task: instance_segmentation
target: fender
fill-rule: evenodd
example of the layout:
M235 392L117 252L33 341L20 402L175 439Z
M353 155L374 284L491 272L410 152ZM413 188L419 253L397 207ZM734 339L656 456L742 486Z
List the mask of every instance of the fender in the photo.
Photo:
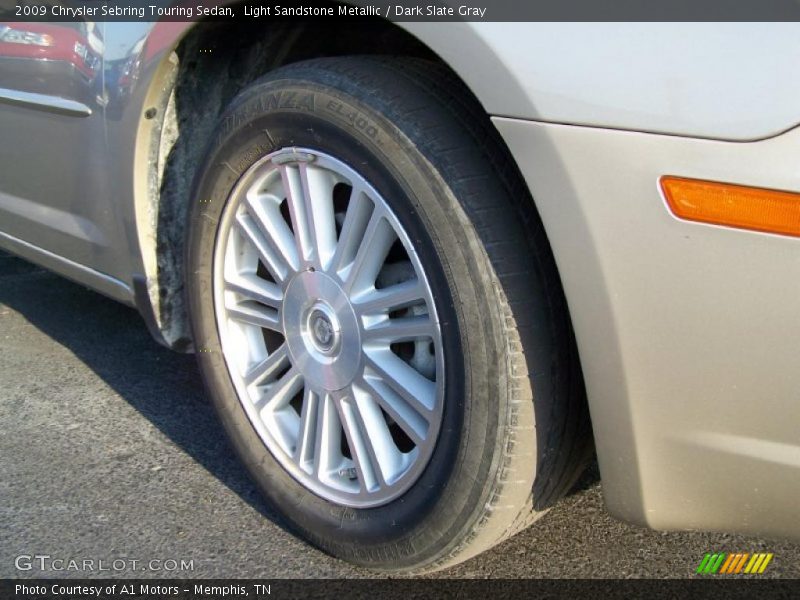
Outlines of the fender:
M800 111L793 100L800 95L800 23L502 23L480 22L441 23L421 22L400 24L438 54L465 81L491 115L541 121L736 141L751 141L773 137L800 124Z

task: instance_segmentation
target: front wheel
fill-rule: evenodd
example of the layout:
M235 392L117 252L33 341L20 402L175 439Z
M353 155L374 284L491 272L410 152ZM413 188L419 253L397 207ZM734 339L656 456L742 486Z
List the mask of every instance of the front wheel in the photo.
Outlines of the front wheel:
M195 185L187 258L189 308L201 369L226 431L263 493L297 531L323 550L352 562L384 570L429 571L464 560L508 537L532 520L577 477L586 454L585 413L563 298L544 237L530 203L519 203L503 149L458 85L440 67L420 61L337 57L304 62L276 70L247 88L225 112Z

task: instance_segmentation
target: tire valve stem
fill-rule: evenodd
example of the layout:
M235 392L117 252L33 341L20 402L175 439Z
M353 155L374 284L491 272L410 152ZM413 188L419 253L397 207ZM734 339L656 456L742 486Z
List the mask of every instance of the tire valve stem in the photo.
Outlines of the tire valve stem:
M357 479L357 472L355 467L351 467L349 468L344 468L339 470L340 477L347 478L352 481Z

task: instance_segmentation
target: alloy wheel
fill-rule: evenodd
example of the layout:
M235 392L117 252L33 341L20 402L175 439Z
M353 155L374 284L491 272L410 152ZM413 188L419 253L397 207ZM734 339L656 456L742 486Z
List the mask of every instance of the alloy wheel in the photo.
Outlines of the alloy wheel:
M351 167L326 153L288 147L262 158L244 173L230 195L220 223L215 247L214 288L215 311L224 358L239 398L255 430L274 457L300 484L328 501L364 509L386 504L408 490L428 463L437 441L443 412L444 368L441 332L428 279L411 240L385 199Z

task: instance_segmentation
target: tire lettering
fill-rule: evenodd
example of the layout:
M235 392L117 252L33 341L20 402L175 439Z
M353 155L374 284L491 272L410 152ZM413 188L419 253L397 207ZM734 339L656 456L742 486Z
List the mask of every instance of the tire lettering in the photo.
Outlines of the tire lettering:
M346 108L341 103L330 99L326 105L327 110L348 121L355 127L372 139L378 141L378 131L376 126L371 124L367 117L364 116L356 111L352 111L348 112Z

